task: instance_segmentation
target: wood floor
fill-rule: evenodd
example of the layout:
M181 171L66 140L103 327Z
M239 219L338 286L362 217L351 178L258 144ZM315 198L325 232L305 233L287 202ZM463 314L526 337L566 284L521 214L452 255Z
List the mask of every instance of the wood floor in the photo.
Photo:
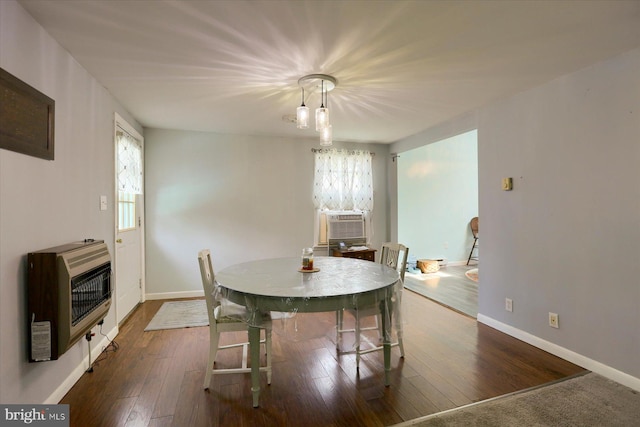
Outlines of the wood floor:
M478 284L464 275L467 270L478 268L476 261L472 261L469 265L452 265L441 267L439 271L434 273L423 274L418 271L416 275L409 272L405 273L405 287L406 287L439 303L472 317L476 319L478 312Z
M390 388L383 385L382 355L378 352L363 356L359 376L356 371L354 355L336 355L333 335L335 313L298 314L297 331L290 322L283 327L274 326L273 343L273 380L269 387L263 375L259 408L252 408L249 374L214 376L211 390L205 391L202 387L208 349L208 327L144 332L145 328L163 301L146 301L127 320L116 339L120 349L105 354L91 373L86 373L60 403L70 404L72 426L385 426L549 382L583 371L583 369L477 322L411 291L406 291L403 298L405 358L400 360L398 347L392 349L392 371ZM220 352L217 363L223 367L239 361L239 353ZM223 335L221 344L228 343L228 335Z

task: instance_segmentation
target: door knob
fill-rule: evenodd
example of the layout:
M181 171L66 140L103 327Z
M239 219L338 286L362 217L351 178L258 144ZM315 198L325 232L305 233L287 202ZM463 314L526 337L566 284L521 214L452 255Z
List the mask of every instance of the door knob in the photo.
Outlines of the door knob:
M122 239L118 239L117 238L116 243L122 243Z

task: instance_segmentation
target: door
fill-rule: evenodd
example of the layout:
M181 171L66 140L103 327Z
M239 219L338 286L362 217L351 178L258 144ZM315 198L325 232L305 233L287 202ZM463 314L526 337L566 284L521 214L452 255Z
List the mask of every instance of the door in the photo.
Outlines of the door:
M143 179L143 137L116 113L115 141L116 147L116 192L115 273L116 315L118 324L122 322L140 302L144 302L144 239L143 214L144 210Z

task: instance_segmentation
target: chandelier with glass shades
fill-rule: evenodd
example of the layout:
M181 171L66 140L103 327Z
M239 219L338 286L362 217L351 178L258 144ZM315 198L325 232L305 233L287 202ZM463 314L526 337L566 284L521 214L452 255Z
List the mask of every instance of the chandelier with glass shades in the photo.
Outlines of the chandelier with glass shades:
M320 133L320 146L328 146L332 145L332 126L330 122L328 103L328 93L337 86L337 80L332 76L324 74L312 74L301 77L297 82L301 89L302 99L301 105L297 108L296 117L297 128L302 129L309 129L309 108L305 104L305 93L312 94L319 91L320 95L320 105L315 111L315 130Z

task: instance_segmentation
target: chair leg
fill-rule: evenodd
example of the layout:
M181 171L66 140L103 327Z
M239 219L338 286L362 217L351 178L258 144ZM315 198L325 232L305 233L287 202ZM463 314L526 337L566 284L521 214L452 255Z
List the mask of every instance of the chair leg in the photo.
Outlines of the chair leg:
M339 350L342 348L342 341L343 319L343 310L340 310L336 311L336 349Z
M271 369L272 363L272 334L271 336L272 330L268 328L269 329L265 329L265 337L267 365L267 382L269 385L271 384L272 368Z
M382 319L380 314L378 314L374 316L375 324L376 329L377 327L378 335L378 343L383 342L384 332L382 329Z
M473 245L470 252L466 266L467 265L469 265L469 263L472 257L474 249L475 249L476 245L477 239L474 239Z
M218 348L219 340L219 333L215 332L211 329L210 337L210 341L209 358L203 386L205 390L209 389L216 356Z

